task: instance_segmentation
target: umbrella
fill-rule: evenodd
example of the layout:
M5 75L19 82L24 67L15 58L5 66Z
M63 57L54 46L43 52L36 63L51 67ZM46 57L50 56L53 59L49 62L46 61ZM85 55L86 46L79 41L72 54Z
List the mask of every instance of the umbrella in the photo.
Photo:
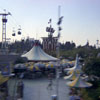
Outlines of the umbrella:
M60 62L64 63L68 63L69 61L70 60L64 59Z
M26 66L23 64L16 64L14 67L14 69L26 69Z
M69 60L65 59L64 58L61 62L61 66L64 68L68 67L69 65L68 61L69 63Z
M38 66L31 65L29 68L30 71L39 71L40 70Z
M55 68L56 67L56 63L54 62L50 62L46 64L46 68Z
M67 82L67 85L71 87L84 88L93 86L92 85L92 84L87 82L81 78L80 74L75 80L71 82Z
M14 67L14 72L17 73L26 71L27 68L26 68L25 64L16 64Z
M24 64L26 65L24 66L28 67L29 67L29 66L34 64L34 62L29 62Z
M39 68L44 68L45 66L46 65L40 62L36 63L33 65Z

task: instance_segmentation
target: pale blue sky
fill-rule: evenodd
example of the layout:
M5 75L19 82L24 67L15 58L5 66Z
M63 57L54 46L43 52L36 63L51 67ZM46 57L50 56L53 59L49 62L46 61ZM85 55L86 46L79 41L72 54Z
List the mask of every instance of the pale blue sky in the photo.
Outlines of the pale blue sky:
M49 35L45 31L45 29L48 24L47 23L50 18L52 18L52 24L55 29L56 31L57 29L57 25L56 24L58 19L58 15L57 8L58 10L58 5L61 5L61 15L65 17L64 18L61 26L62 26L63 29L61 33L61 37L60 41L63 42L68 41L72 41L72 40L78 45L84 45L88 39L91 42L89 43L93 45L95 44L97 39L100 39L99 35L100 33L100 0L0 0L0 12L3 12L3 9L5 9L10 12L11 12L12 16L8 16L7 31L7 36L12 38L12 40L15 39L20 39L24 37L26 38L27 36L34 37L36 38L36 34L37 34L37 38L40 39L40 37ZM22 36L18 36L18 35L15 37L11 37L13 28L14 26L17 32L18 25L21 25L22 29ZM0 20L0 39L1 41L2 24ZM53 34L56 36L57 35L57 31ZM3 18L1 17L0 17L1 20Z

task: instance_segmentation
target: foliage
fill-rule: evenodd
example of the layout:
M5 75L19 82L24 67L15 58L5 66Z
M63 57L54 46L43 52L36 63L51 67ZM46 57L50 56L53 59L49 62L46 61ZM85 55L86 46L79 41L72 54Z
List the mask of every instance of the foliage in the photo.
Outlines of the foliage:
M100 82L98 81L94 82L90 82L93 84L93 87L89 88L82 89L81 92L82 96L84 100L98 100L98 99L100 95L100 84L99 86ZM97 85L97 86L96 87L96 85Z
M83 67L83 71L88 75L89 75L90 78L91 76L90 80L91 78L90 83L91 83L94 85L90 88L84 89L82 91L83 98L86 100L99 100L100 92L100 78L99 80L100 74L100 58L97 58L95 54L99 53L98 49L97 51L96 49L94 52L94 55L90 57L87 57L85 61L85 66Z
M100 77L100 58L95 57L93 58L88 58L86 61L85 65L83 69L86 74L90 76L93 76Z
M68 41L67 42L62 44L60 42L60 48L63 50L71 50L76 47L76 45L73 41L72 43Z

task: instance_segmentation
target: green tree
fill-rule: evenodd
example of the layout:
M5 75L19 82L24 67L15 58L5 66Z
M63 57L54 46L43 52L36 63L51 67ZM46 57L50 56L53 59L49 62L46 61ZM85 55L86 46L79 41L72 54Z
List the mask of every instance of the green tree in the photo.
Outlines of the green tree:
M100 58L95 57L93 58L88 58L86 61L86 63L83 69L86 74L90 76L93 76L100 77Z

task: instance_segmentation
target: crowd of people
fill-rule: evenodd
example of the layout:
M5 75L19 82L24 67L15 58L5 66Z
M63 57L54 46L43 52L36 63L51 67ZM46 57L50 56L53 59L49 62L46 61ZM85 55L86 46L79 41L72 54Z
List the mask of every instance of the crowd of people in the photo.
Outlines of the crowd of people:
M70 88L69 96L69 100L83 100L81 94L80 95L80 90L76 90L75 88Z

